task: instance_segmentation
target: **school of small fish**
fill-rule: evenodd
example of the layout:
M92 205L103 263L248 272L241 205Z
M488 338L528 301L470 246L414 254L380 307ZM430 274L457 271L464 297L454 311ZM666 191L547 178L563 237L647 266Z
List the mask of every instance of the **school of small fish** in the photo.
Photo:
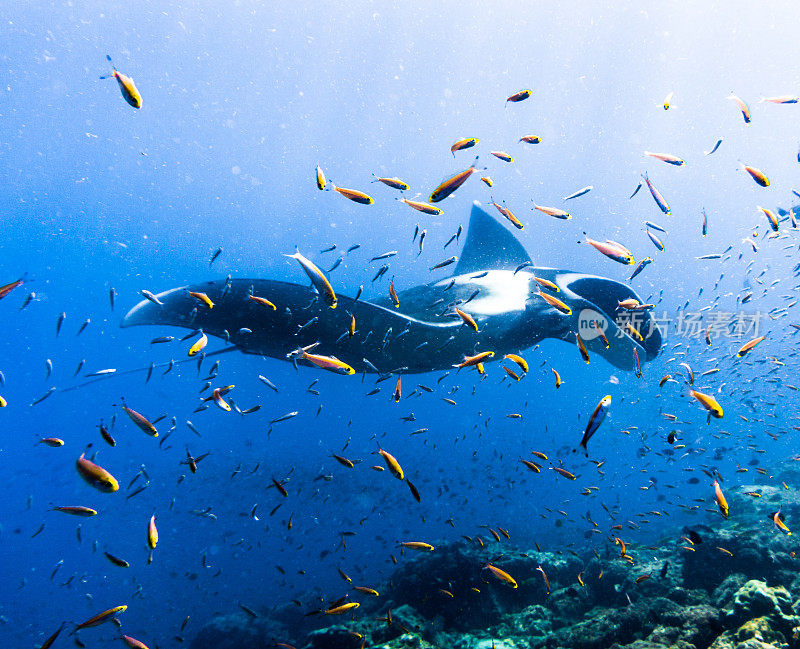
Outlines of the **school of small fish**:
M717 516L720 526L737 516L726 497L734 491L737 475L753 471L765 476L769 471L757 466L730 465L718 451L711 461L706 453L712 442L708 437L719 441L731 437L732 433L720 428L726 409L733 411L733 417L747 425L742 431L758 427L774 440L791 432L767 420L750 401L761 390L757 381L742 385L739 380L743 367L760 372L759 381L779 390L770 406L780 407L786 390L797 391L791 370L792 361L796 362L796 351L788 359L771 356L770 341L797 335L800 324L782 324L793 315L797 300L787 287L783 305L769 309L765 332L738 341L732 351L724 336L735 325L727 321L695 323L702 331L705 350L696 355L696 349L683 341L666 346L661 355L670 356L662 364L670 370L661 377L645 374L637 356L635 366L636 376L655 391L661 420L656 423L649 418L623 427L609 423L615 401L636 402L638 396L629 394L604 395L607 385L590 398L596 405L593 411L584 413L585 425L560 433L564 443L560 448L540 448L531 434L529 448L519 447L512 457L497 450L495 466L486 468L489 474L504 474L509 484L562 479L574 483L573 494L599 501L609 518L605 523L584 516L590 534L604 538L608 545L619 548L618 559L634 566L635 560L628 551L631 541L623 538L623 529L633 536L654 517L668 516L667 503L688 511L704 510ZM86 483L85 502L74 503L53 502L51 511L81 519L91 519L95 535L102 540L93 542L107 559L109 575L118 570L156 569L164 544L180 544L180 536L172 532L160 536L159 531L172 516L177 499L167 492L159 494L152 514L131 522L128 528L104 527L102 521L112 503L124 503L144 493L152 494L151 479L145 464L133 475L114 475L116 437L125 433L115 413L107 425L98 413L97 445L76 449L70 443L68 428L61 436L42 436L36 443L36 453L60 453L64 458L63 471ZM345 508L349 505L338 498L335 490L324 488L327 483L335 484L348 479L350 473L360 473L383 489L392 490L394 500L382 504L383 508L409 510L406 504L412 501L418 505L446 497L449 490L448 479L463 479L464 467L453 467L453 477L426 475L423 452L436 452L437 444L427 440L417 457L400 456L378 432L364 433L375 447L370 459L348 451L350 441L341 448L330 451L331 464L323 468L310 484L303 482L297 467L288 467L273 475L259 463L248 468L239 463L231 474L223 479L241 481L248 475L262 480L258 504L239 514L254 522L265 519L276 520L276 513L291 510L292 500L301 498L322 500L321 511L326 507ZM563 383L580 379L574 372L564 373L558 368L559 357L545 358L540 367L531 371L526 350L519 350L519 354L497 355L493 352L464 349L463 361L442 376L413 379L399 371L396 375L377 372L377 379L368 396L380 394L382 382L392 378L388 408L422 399L438 398L445 407L460 405L456 398L475 391L487 379L504 383L509 387L509 395L507 419L532 423L534 414L525 414L520 398L528 409L523 388L535 377L542 395L530 410L545 409ZM204 382L193 419L180 423L177 416L166 414L150 418L159 409L150 403L128 403L121 398L115 405L117 414L124 414L133 426L151 439L153 452L169 449L171 437L184 427L193 434L192 444L181 443L178 484L190 481L194 475L216 461L210 451L198 454L189 447L201 444L206 430L201 422L211 405L230 417L256 414L265 404L258 402L244 409L236 403L257 398L253 395L244 395L233 385L216 384L222 367L219 359L208 369L210 339L203 331L193 331L180 339L165 334L152 339L151 344L159 347L181 345L181 355L191 358ZM625 514L619 496L604 478L602 455L602 450L612 436L638 439L645 451L655 453L689 474L694 482L703 481L707 486L707 496L691 504L669 499L662 509ZM796 244L785 231L785 223L797 229L794 212L780 212L754 204L748 207L753 215L753 235L739 251L733 244L719 254L714 252L698 257L698 273L712 273L710 261L733 269L721 272L718 286L725 272L737 272L752 288L735 297L738 306L744 305L779 290L778 281L767 278L768 268L755 275L756 258L745 261L744 252L756 253L760 246L782 246L789 252L796 250ZM379 598L378 581L367 583L369 567L358 567L358 579L350 576L350 568L346 567L348 544L356 543L359 532L355 530L330 529L329 534L335 542L335 550L324 552L322 558L335 553L336 569L343 583L343 590L323 594L312 601L295 596L292 601L311 615L346 616L357 623L360 604L366 598ZM638 206L650 219L659 216L668 219L669 230L695 229L698 237L705 236L710 227L723 227L721 215L716 223L711 223L704 209L699 206L696 214L675 214L657 187L660 174L681 173L680 169L716 152L724 142L721 136L708 152L681 152L682 156L644 151L646 158L665 163L662 169L642 173L642 179L656 205ZM515 589L518 585L513 576L497 565L502 556L501 545L512 538L513 519L503 522L465 521L455 509L445 523L461 537L480 546L495 544L497 558L476 569L478 575L473 590L479 593L492 584ZM445 199L467 183L475 173L486 186L501 190L488 176L479 177L489 167L479 167L476 157L469 166L447 176L435 188L429 188L412 198L397 198L411 209L423 215L438 216L447 211ZM128 603L113 602L97 603L97 613L82 621L64 621L40 646L46 649L55 643L63 628L71 628L74 641L79 647L88 646L91 629L109 623L122 627L122 614L130 607L148 605L139 579L133 579L139 585ZM607 239L600 233L597 239L585 236L585 242L609 259L633 268L631 281L668 251L665 241L668 229L653 221L644 221L644 231L655 249L654 259L642 256L637 263L635 255L625 244ZM562 197L563 202L570 201L570 213L560 207L540 205L531 200L529 219L520 216L520 205L513 211L503 202L491 201L500 216L521 231L538 213L561 220L585 219L593 231L602 231L602 221L589 219L579 211L580 197L596 191L591 184ZM346 360L328 355L312 346L286 350L287 359L311 372L325 370L335 375L331 380L349 382L351 390L360 390L356 370ZM412 552L435 552L441 533L434 538L406 537L401 529L388 530L383 538L370 540L373 553L396 564ZM336 282L330 278L340 261L327 270L298 251L284 255L298 264L316 290L319 300L332 310L337 308ZM326 178L323 168L317 165L313 179L318 190L331 191L360 205L373 206L388 198L376 198L360 190L336 185ZM288 512L284 520L271 526L269 545L296 544L302 556L302 541L288 539L303 533L301 528L312 524ZM113 68L110 77L117 81L124 100L135 109L142 108L142 97L132 79ZM136 535L145 553L139 557L120 557L113 549L114 536ZM568 314L571 309L557 296L558 286L538 278L538 295L559 313ZM742 177L766 191L775 190L765 172L759 168L741 163ZM297 410L268 416L266 436L274 442L282 426L302 413ZM682 484L673 471L673 478L650 478L638 488L647 491L658 487L680 491ZM653 310L661 300L663 291L644 304L632 299L617 304L620 311ZM410 192L410 186L398 177L377 177L373 180L385 191ZM43 395L33 394L27 404L9 403L0 395L0 407L15 408L34 407L58 391L51 385ZM100 380L120 374L114 367L85 372L82 360L74 375ZM524 89L509 95L505 101L508 110L524 109L520 104L535 95L531 89ZM478 333L479 327L469 311L469 303L454 307L454 315L461 319L463 326ZM473 149L481 143L479 137L465 137L449 147L454 158L467 149ZM499 147L488 151L493 164L514 165L515 157ZM281 304L271 295L251 295L249 299L267 310L282 309ZM200 521L213 521L224 514L207 506L189 510ZM418 421L413 412L400 417L417 427L409 436L427 438L430 429ZM4 299L29 281L25 275L0 287L0 299ZM704 439L689 439L688 433L679 431L680 424L707 427L708 433ZM764 439L753 430L737 442L757 452ZM197 309L220 309L205 293L191 292ZM729 98L739 108L745 126L753 121L748 104L732 94ZM579 355L588 364L592 359L578 331L573 340ZM331 568L326 563L309 559L299 575ZM412 240L422 255L427 230L417 225ZM387 289L395 308L403 309L394 286L403 279L392 278ZM792 534L778 510L771 522L780 533ZM773 104L796 104L798 97L787 95L761 100ZM521 134L517 146L539 145L541 137ZM429 266L431 273L455 263L455 255ZM399 251L375 252L371 262L390 260ZM129 647L146 648L144 642L129 635L120 635ZM722 301L723 295L718 295L700 311L713 313ZM627 333L638 341L648 334L627 323ZM279 385L260 373L258 380L276 394ZM550 585L545 566L538 566L542 576L541 588L549 594ZM189 624L188 611L173 633L180 638ZM566 519L566 514L552 504L544 507L548 514ZM56 336L60 335L68 319L63 312L56 321ZM155 304L161 304L155 293L141 288L141 295ZM688 421L684 406L687 402L696 404L696 415ZM321 387L317 377L307 388L307 392L319 396ZM341 335L353 337L359 325L353 316L349 329ZM467 444L468 430L457 433L454 443ZM38 298L32 291L18 309L25 309ZM468 596L442 587L441 593L453 598ZM387 275L388 262L375 275L373 283ZM674 96L671 92L663 102L663 110L670 110ZM240 609L255 618L259 613L241 602ZM44 367L48 380L53 372L53 363L48 359ZM503 372L492 375L487 366L496 362ZM221 247L210 256L209 267L222 255ZM47 516L43 513L44 524L31 536L44 535ZM163 374L168 374L180 362L171 360ZM88 318L79 326L79 335L91 325ZM76 533L79 544L86 528L78 525ZM116 294L112 288L108 298L113 311ZM325 422L320 403L316 421ZM587 576L580 572L575 581L581 585ZM148 382L157 364L151 364L147 371ZM478 420L486 430L491 425L488 419ZM444 246L459 239L461 228ZM794 277L800 275L799 263L793 267ZM147 629L139 629L135 635L148 636ZM361 246L353 245L345 253L354 253ZM640 182L629 198L634 198L641 187ZM202 566L213 570L203 555ZM382 516L379 509L365 516ZM65 583L80 579L74 573ZM420 513L422 524L426 524L426 513ZM182 529L179 534L193 534L192 530ZM603 336L606 347L615 345ZM335 245L319 253L335 251ZM304 457L297 456L297 465L302 464ZM648 579L651 575L642 575L636 581ZM283 576L286 571L280 566L275 566ZM671 430L662 434L662 424ZM300 329L317 324L310 321ZM223 467L217 464L214 470L219 472ZM694 369L701 369L702 373L696 376ZM149 638L150 642L158 643L158 638ZM59 563L50 578L55 578ZM6 384L0 373L0 385ZM64 598L70 597L70 591L65 591ZM385 615L391 620L391 609Z

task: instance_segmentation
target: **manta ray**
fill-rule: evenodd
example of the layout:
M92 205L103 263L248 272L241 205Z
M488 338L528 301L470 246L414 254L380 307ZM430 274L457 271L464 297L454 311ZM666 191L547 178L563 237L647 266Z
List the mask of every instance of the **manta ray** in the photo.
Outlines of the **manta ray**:
M576 333L580 332L588 349L623 371L635 369L634 350L640 362L651 360L659 354L662 338L657 324L647 311L628 312L619 308L619 301L639 298L629 286L607 278L566 270L536 267L517 237L476 202L472 207L465 243L451 275L397 293L399 306L388 296L369 300L355 299L339 294L337 308L329 308L311 286L277 280L236 278L210 281L168 290L155 296L157 301L145 300L133 307L121 322L122 327L146 325L183 327L223 339L235 350L280 359L295 358L294 351L314 345L314 353L337 357L357 371L419 373L449 369L470 355L492 350L496 361L508 353L520 353L546 338L562 340L576 348ZM541 298L539 289L557 298L572 310L568 315ZM473 317L478 331L466 325L455 311L455 306ZM190 291L207 295L214 305L211 309L190 295ZM263 297L275 305L275 310L248 298L252 295ZM558 286L558 292L541 287L536 277ZM357 329L351 338L348 329L354 316ZM608 346L596 332L597 326L604 330ZM633 322L634 334L624 324Z

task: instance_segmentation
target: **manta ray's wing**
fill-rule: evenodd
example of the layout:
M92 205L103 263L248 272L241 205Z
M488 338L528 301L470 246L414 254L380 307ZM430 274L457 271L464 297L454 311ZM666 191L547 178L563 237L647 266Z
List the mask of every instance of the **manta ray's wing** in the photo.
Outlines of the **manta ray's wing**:
M336 356L359 370L370 370L367 360L383 372L404 368L412 372L429 371L460 360L465 349L470 349L474 343L459 322L427 322L392 309L339 295L338 308L331 309L320 301L311 287L268 279L235 279L214 281L169 290L155 296L162 305L144 299L123 318L122 326L161 325L200 329L207 334L222 338L246 353L282 358L301 347L320 342L314 353ZM215 305L210 309L190 295L189 291L206 294ZM275 305L274 309L249 299L251 295L265 298ZM357 330L351 339L348 331L354 316Z
M587 348L596 353L615 366L628 371L634 369L634 349L641 363L655 359L662 347L662 334L655 317L648 311L625 311L619 307L619 302L631 298L639 300L638 295L627 285L607 278L570 271L547 268L533 268L534 275L558 285L561 291L555 295L571 307L573 313L566 319L567 329L564 335L556 336L574 344L576 332L580 334ZM598 333L598 327L602 329L609 343L608 349ZM642 340L637 340L626 324L630 326L642 336Z

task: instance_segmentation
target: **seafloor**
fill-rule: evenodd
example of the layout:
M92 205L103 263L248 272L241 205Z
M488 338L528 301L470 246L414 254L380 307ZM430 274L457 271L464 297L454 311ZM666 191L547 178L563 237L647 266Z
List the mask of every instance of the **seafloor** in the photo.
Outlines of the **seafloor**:
M367 597L351 590L351 598L362 605L347 616L315 615L293 603L275 608L245 612L239 611L212 619L193 640L191 649L257 649L290 645L299 649L416 648L466 649L606 649L694 649L744 649L800 647L800 561L795 555L795 537L776 528L771 515L778 510L789 527L800 518L800 496L778 484L798 484L800 469L787 467L779 476L769 476L768 484L742 485L729 495L730 517L712 525L693 525L678 529L658 543L647 546L626 542L626 560L613 536L625 536L629 529L598 533L593 541L599 551L524 552L515 548L512 540L478 542L474 539L438 545L434 551L403 559L387 584L377 587L381 597ZM513 577L519 587L514 588L494 577L485 567L490 561ZM540 565L549 579L550 595L540 570Z

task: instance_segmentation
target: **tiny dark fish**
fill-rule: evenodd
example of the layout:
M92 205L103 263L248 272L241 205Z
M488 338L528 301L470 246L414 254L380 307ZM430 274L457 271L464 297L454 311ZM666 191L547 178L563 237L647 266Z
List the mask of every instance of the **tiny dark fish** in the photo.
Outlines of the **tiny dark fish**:
M57 337L59 335L64 322L66 316L65 312L62 312L58 317L56 327L56 333Z
M279 416L268 423L273 424L281 422L286 421L293 418L299 414L299 411L295 411Z
M223 251L222 247L219 247L212 255L209 262L209 267L211 267L216 259L220 256Z
M31 403L30 406L36 405L40 403L50 396L55 392L57 388L53 386L45 393L40 397Z
M642 185L641 181L637 186L636 188L629 198L629 200L631 199L638 193L642 186Z
M430 271L436 270L450 265L457 262L459 257L453 256L437 264L430 268Z
M151 340L150 343L151 345L156 344L167 343L172 341L175 340L175 336L160 336Z
M343 256L339 256L332 266L328 269L327 269L326 273L329 273L333 271L338 268L341 264L343 262L344 258Z
M278 389L272 381L262 375L259 375L258 377L260 381L261 381L277 393Z
M517 266L514 272L514 276L515 275L521 270L525 268L533 265L532 261L528 260Z
M386 264L382 266L381 267L373 278L372 281L373 283L381 277L387 272L389 268L389 264Z
M371 263L373 261L386 259L394 256L398 254L398 252L396 251L390 251L376 256L370 259Z
M36 296L35 292L31 292L25 299L19 309L21 311L27 307L36 297Z

